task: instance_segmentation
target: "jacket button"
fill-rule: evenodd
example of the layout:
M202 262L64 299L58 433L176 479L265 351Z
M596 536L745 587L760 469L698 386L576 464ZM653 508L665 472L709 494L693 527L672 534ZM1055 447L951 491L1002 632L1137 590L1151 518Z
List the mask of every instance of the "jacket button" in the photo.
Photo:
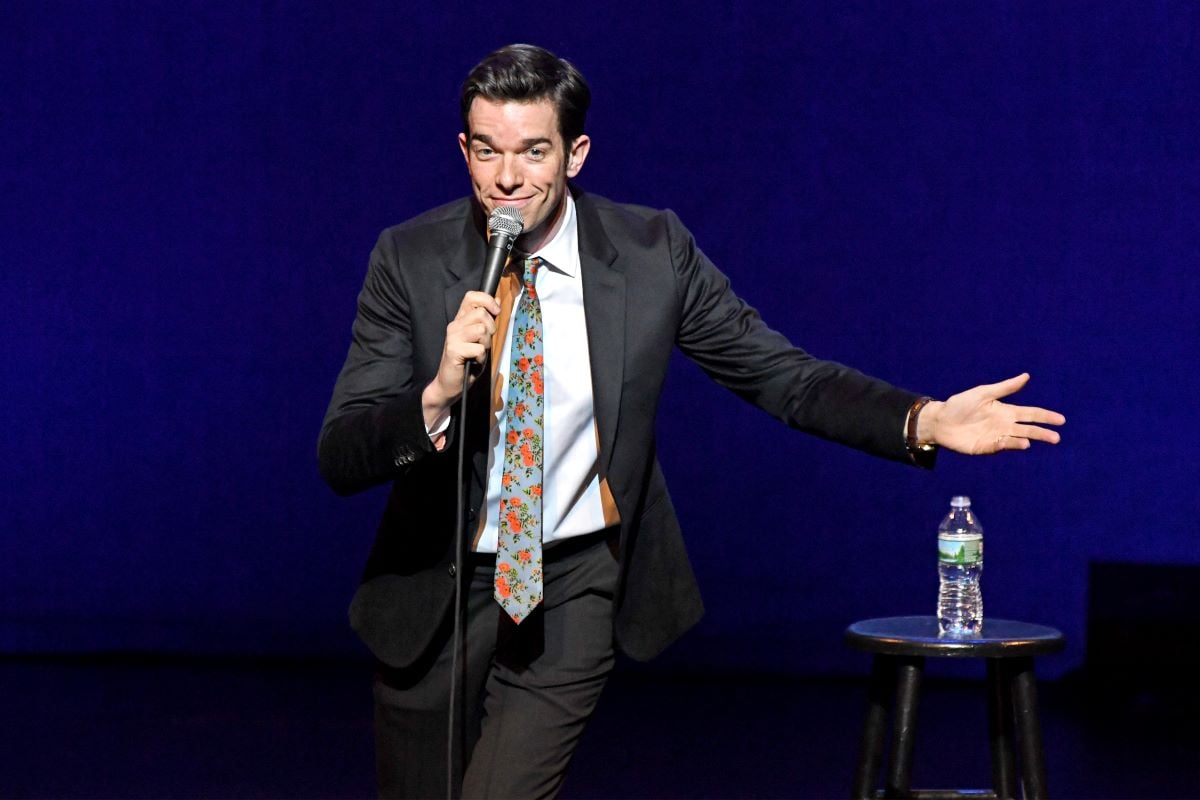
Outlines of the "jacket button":
M448 567L448 572L451 577L454 577L456 574L456 566L452 561Z

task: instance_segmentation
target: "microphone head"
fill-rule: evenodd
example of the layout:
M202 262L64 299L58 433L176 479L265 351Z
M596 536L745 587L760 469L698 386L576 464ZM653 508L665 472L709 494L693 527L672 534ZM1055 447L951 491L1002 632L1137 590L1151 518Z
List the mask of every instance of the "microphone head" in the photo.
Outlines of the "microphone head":
M491 213L488 220L488 227L491 233L501 233L515 238L522 233L524 226L523 217L519 209L511 206L498 206Z

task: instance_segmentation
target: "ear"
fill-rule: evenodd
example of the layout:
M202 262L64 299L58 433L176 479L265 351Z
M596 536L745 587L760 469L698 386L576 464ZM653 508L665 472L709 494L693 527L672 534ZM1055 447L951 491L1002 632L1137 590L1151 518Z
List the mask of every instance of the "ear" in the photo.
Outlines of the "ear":
M575 178L581 170L585 162L590 150L590 138L586 135L581 135L573 141L568 156L566 173L568 178Z
M460 132L458 135L458 142L465 161L469 164L470 161L468 147L468 142L466 134Z

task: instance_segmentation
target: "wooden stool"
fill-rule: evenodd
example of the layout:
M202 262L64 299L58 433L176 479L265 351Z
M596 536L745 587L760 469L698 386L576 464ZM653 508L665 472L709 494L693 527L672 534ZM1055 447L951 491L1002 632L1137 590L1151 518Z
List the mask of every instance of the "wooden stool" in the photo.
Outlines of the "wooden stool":
M917 798L935 800L946 798L1016 798L1017 776L1013 734L1020 749L1021 782L1025 799L1042 800L1046 797L1045 771L1033 665L1033 657L1060 651L1066 643L1061 632L1048 626L985 618L980 635L973 637L939 638L937 619L931 615L863 620L848 627L845 640L851 647L874 654L868 707L854 789L853 798ZM989 730L992 770L992 790L911 790L910 781L919 693L925 657L986 658ZM889 688L894 686L895 707L890 757L884 790L875 790L884 744Z

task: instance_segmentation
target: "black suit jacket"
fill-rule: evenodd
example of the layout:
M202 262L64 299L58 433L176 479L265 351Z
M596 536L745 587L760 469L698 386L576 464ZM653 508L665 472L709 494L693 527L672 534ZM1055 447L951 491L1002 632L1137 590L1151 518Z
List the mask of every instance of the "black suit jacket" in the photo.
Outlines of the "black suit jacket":
M814 358L789 344L731 291L726 277L704 256L674 213L615 203L571 187L577 206L582 281L602 476L606 477L621 516L620 545L621 571L614 623L616 646L638 660L654 656L700 619L703 608L656 453L655 418L672 348L676 346L719 383L793 427L879 455L907 463L901 428L913 395L838 364ZM482 212L465 198L383 231L373 252L359 302L352 343L326 415L319 443L320 472L336 491L346 494L389 481L393 487L350 614L352 625L379 660L398 668L414 662L426 649L450 611L454 582L455 445L435 452L425 431L419 395L437 372L446 329L466 291L479 288L485 248ZM468 535L476 528L487 465L487 380L472 386L467 421L452 418L450 437L466 436Z

